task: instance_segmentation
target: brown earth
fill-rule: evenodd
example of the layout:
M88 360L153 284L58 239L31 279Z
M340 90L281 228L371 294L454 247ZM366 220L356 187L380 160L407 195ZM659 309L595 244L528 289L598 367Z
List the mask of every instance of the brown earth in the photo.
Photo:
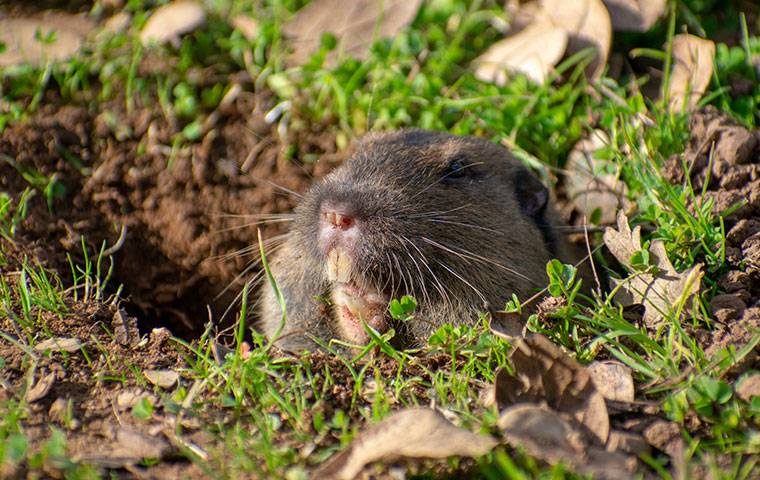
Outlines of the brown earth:
M675 184L687 181L686 172L695 192L699 192L697 202L714 201L714 212L724 213L726 234L725 257L728 268L717 281L718 292L708 304L715 321L712 331L702 330L697 332L700 343L709 357L728 345L744 346L760 327L760 131L749 131L710 106L693 115L690 121L691 137L682 156L671 156L662 173ZM755 349L734 370L738 372L757 362L759 352Z
M122 245L113 256L115 268L112 284L122 284L131 311L140 312L141 327L169 326L173 333L185 336L196 334L208 320L207 304L211 306L212 317L217 322L241 290L245 278L236 278L254 257L246 249L256 244L258 216L292 211L295 198L285 191L302 192L315 176L321 176L338 161L332 136L315 132L299 132L291 139L298 151L289 153L262 115L272 106L266 96L242 95L218 112L219 128L210 130L200 143L172 150L172 137L175 133L159 115L146 108L129 117L112 105L103 106L101 112L90 112L82 107L47 104L27 122L7 128L0 136L0 188L17 198L28 185L22 174L33 170L47 177L54 175L63 196L53 199L50 210L40 194L30 202L29 219L19 234L20 243L36 245L38 257L70 283L65 253L82 259L81 238L85 238L91 257L99 251L104 239L109 247L116 244L122 227L127 232ZM282 224L262 227L264 239L282 231ZM299 159L320 158L310 164Z

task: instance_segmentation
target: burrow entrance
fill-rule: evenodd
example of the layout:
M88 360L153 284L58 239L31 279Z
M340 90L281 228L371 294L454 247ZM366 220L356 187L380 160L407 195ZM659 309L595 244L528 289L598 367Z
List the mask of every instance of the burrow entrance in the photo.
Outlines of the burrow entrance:
M339 163L333 135L318 131L289 132L290 139L284 142L263 117L272 104L266 96L242 95L219 112L216 128L209 129L200 142L179 146L175 141L176 126L168 125L159 112L146 108L125 114L122 101L100 106L96 112L50 100L30 120L8 127L0 136L0 189L17 198L34 183L38 191L29 202L28 218L18 233L17 246L33 249L29 258L38 258L49 268L57 272L64 283L73 281L66 253L77 263L84 264L83 238L91 261L105 240L107 247L119 247L113 255L112 293L122 284L123 305L138 318L142 330L166 325L173 334L187 338L197 335L211 316L217 322L239 294L245 281L258 270L239 276L256 256L257 228L266 239L286 231L287 222L258 223L260 216L290 212L298 199L286 191L303 192L309 184ZM234 307L227 320L236 316Z

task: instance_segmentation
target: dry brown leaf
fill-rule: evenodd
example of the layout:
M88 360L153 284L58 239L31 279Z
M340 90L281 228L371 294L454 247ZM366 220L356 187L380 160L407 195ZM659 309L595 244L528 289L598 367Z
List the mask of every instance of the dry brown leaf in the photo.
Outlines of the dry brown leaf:
M169 370L145 370L143 373L146 378L153 384L165 389L173 388L177 383L179 379L179 375L177 372Z
M663 241L655 240L650 243L649 253L652 264L658 268L656 274L648 273L634 273L627 279L610 279L617 291L615 298L621 305L644 304L644 321L650 328L660 323L666 315L680 305L688 306L690 299L699 292L702 273L700 263L681 273L676 271L667 256ZM618 231L608 226L603 236L605 244L618 261L630 272L634 272L631 262L631 257L642 249L640 234L640 226L631 231L626 214L620 210L618 214Z
M603 173L606 161L594 157L595 152L609 144L609 138L603 130L594 130L588 137L578 142L569 154L566 168L569 172L565 177L565 185L568 197L576 209L589 218L597 208L601 213L599 224L612 224L615 220L615 212L620 208L625 208L627 188L616 173Z
M535 444L550 450L559 449L571 452L575 454L582 454L586 448L586 444L583 434L557 413L549 409L534 404L517 404L506 409L501 413L498 423L499 427L505 435L510 444L517 443L521 445L530 444ZM520 441L514 442L517 437Z
M711 41L687 34L680 34L673 37L672 52L673 65L668 92L668 97L670 101L670 106L673 111L681 111L686 107L689 111L695 108L709 85L711 79L714 66L715 44Z
M116 441L106 448L101 447L96 451L73 455L73 461L108 468L122 468L137 464L144 459L161 459L171 454L174 449L163 436L155 436L122 427L116 433Z
M55 374L51 372L39 379L35 385L26 392L25 398L27 402L31 403L39 400L45 397L50 391L56 379Z
M608 10L614 31L622 31L645 32L649 30L665 12L666 6L666 0L603 0Z
M535 21L537 17L542 16L546 19L546 15L540 2L533 0L522 1L518 0L507 0L505 3L505 8L507 12L509 20L509 34L513 35L517 33L530 25Z
M522 447L531 455L551 464L562 462L574 470L583 474L591 475L595 478L618 480L632 478L638 466L635 458L619 452L609 452L597 446L589 445L585 442L583 433L556 412L534 405L514 405L502 412L498 424L507 442L514 447Z
M635 390L630 368L617 361L596 361L586 367L598 391L603 395L605 399L623 402L633 402Z
M575 1L559 0L542 0L542 6L554 25L565 29L569 39L566 53L570 55L591 46L597 50L597 56L587 67L586 71L588 78L599 79L605 67L611 46L612 32L612 26L608 12L601 0L579 0Z
M532 80L538 83L544 83L553 67L562 57L567 47L568 37L564 29L553 25L547 21L537 21L518 33L495 43L485 52L473 61L474 73L478 79L502 86L507 82L509 71L522 73Z
M319 47L322 35L328 32L333 33L338 40L337 50L338 54L344 54L363 59L367 57L371 44L377 39L394 36L411 23L418 11L422 0L359 0L348 2L340 0L315 0L297 12L294 17L282 26L282 32L289 38L294 50L288 59L291 64L300 65L306 62Z
M121 450L121 453L142 458L153 458L160 459L167 455L173 448L161 434L156 436L123 427L116 432L116 443L117 449Z
M376 425L372 426L355 438L347 448L330 458L314 473L313 478L326 479L353 479L360 473L364 466L377 461L390 461L401 458L424 458L437 459L455 456L477 457L488 453L497 443L494 439L454 426L439 412L426 408L409 408L395 413Z
M144 44L156 43L161 44L170 42L176 45L180 36L196 29L205 23L206 14L201 4L192 0L178 0L162 6L155 10L145 24L140 33L140 40Z
M525 323L520 314L515 312L491 311L490 314L489 324L490 330L493 334L510 341L514 340L515 338L524 337Z
M34 346L34 350L40 352L48 351L55 352L59 352L64 351L70 353L78 351L84 344L77 338L56 337L54 338L50 338L38 343Z
M596 79L602 74L609 52L612 35L611 23L606 9L600 0L581 0L569 2L562 0L542 0L518 6L508 4L507 9L511 11L514 20L511 31L516 33L496 43L473 62L475 74L479 79L501 85L507 82L507 71L519 71L538 83L545 82L551 69L566 55L572 54L587 47L594 47L597 51L597 55L587 68L587 76Z
M24 18L0 18L0 43L5 44L5 50L0 53L0 67L24 64L41 65L48 61L54 61L63 60L70 57L78 51L88 33L94 29L94 23L82 15L75 15L58 12L49 12L43 15ZM49 43L43 40L48 38L52 39Z
M566 414L587 428L601 446L606 443L610 428L609 418L604 398L596 389L588 371L545 337L541 335L533 335L516 341L510 358L517 376L513 376L503 369L498 371L496 377L496 401L500 409L519 403L531 403L538 404L546 402L548 406L559 413Z

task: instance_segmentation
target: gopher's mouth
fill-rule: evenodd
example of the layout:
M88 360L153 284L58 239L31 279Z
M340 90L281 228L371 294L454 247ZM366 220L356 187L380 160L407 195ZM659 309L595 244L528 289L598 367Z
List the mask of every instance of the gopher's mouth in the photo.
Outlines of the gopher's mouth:
M362 344L368 342L369 337L362 324L362 320L374 329L382 333L387 329L388 323L386 316L386 312L388 305L388 298L376 290L360 286L354 283L335 283L332 288L331 295L338 333L342 338L350 342Z
M374 329L382 333L388 328L388 321L386 315L389 301L388 297L375 288L363 281L363 277L354 269L354 263L346 251L338 247L328 253L326 265L326 275L332 286L331 291L331 297L338 335L346 341L360 344L365 343L370 339L362 324L362 320Z

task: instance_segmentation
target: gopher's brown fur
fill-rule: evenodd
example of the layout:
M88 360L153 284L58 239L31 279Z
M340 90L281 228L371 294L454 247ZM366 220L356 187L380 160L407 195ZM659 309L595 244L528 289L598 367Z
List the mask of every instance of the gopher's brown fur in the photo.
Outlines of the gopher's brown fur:
M555 229L560 222L550 203L547 189L504 148L486 140L421 130L406 130L367 136L358 144L352 157L309 190L295 212L294 224L282 248L270 259L271 269L286 302L287 320L279 334L278 346L291 351L316 348L310 336L328 340L342 335L325 300L334 286L326 272L327 255L320 245L320 213L326 203L349 205L351 218L356 218L357 238L352 240L349 275L362 285L368 285L389 299L411 294L420 304L413 320L400 324L387 323L398 331L396 340L400 346L422 345L433 330L444 323L473 323L487 307L502 308L513 293L523 300L547 284L545 265L553 257L572 264L579 260ZM270 286L263 285L259 310L260 328L269 338L277 334L282 313Z

